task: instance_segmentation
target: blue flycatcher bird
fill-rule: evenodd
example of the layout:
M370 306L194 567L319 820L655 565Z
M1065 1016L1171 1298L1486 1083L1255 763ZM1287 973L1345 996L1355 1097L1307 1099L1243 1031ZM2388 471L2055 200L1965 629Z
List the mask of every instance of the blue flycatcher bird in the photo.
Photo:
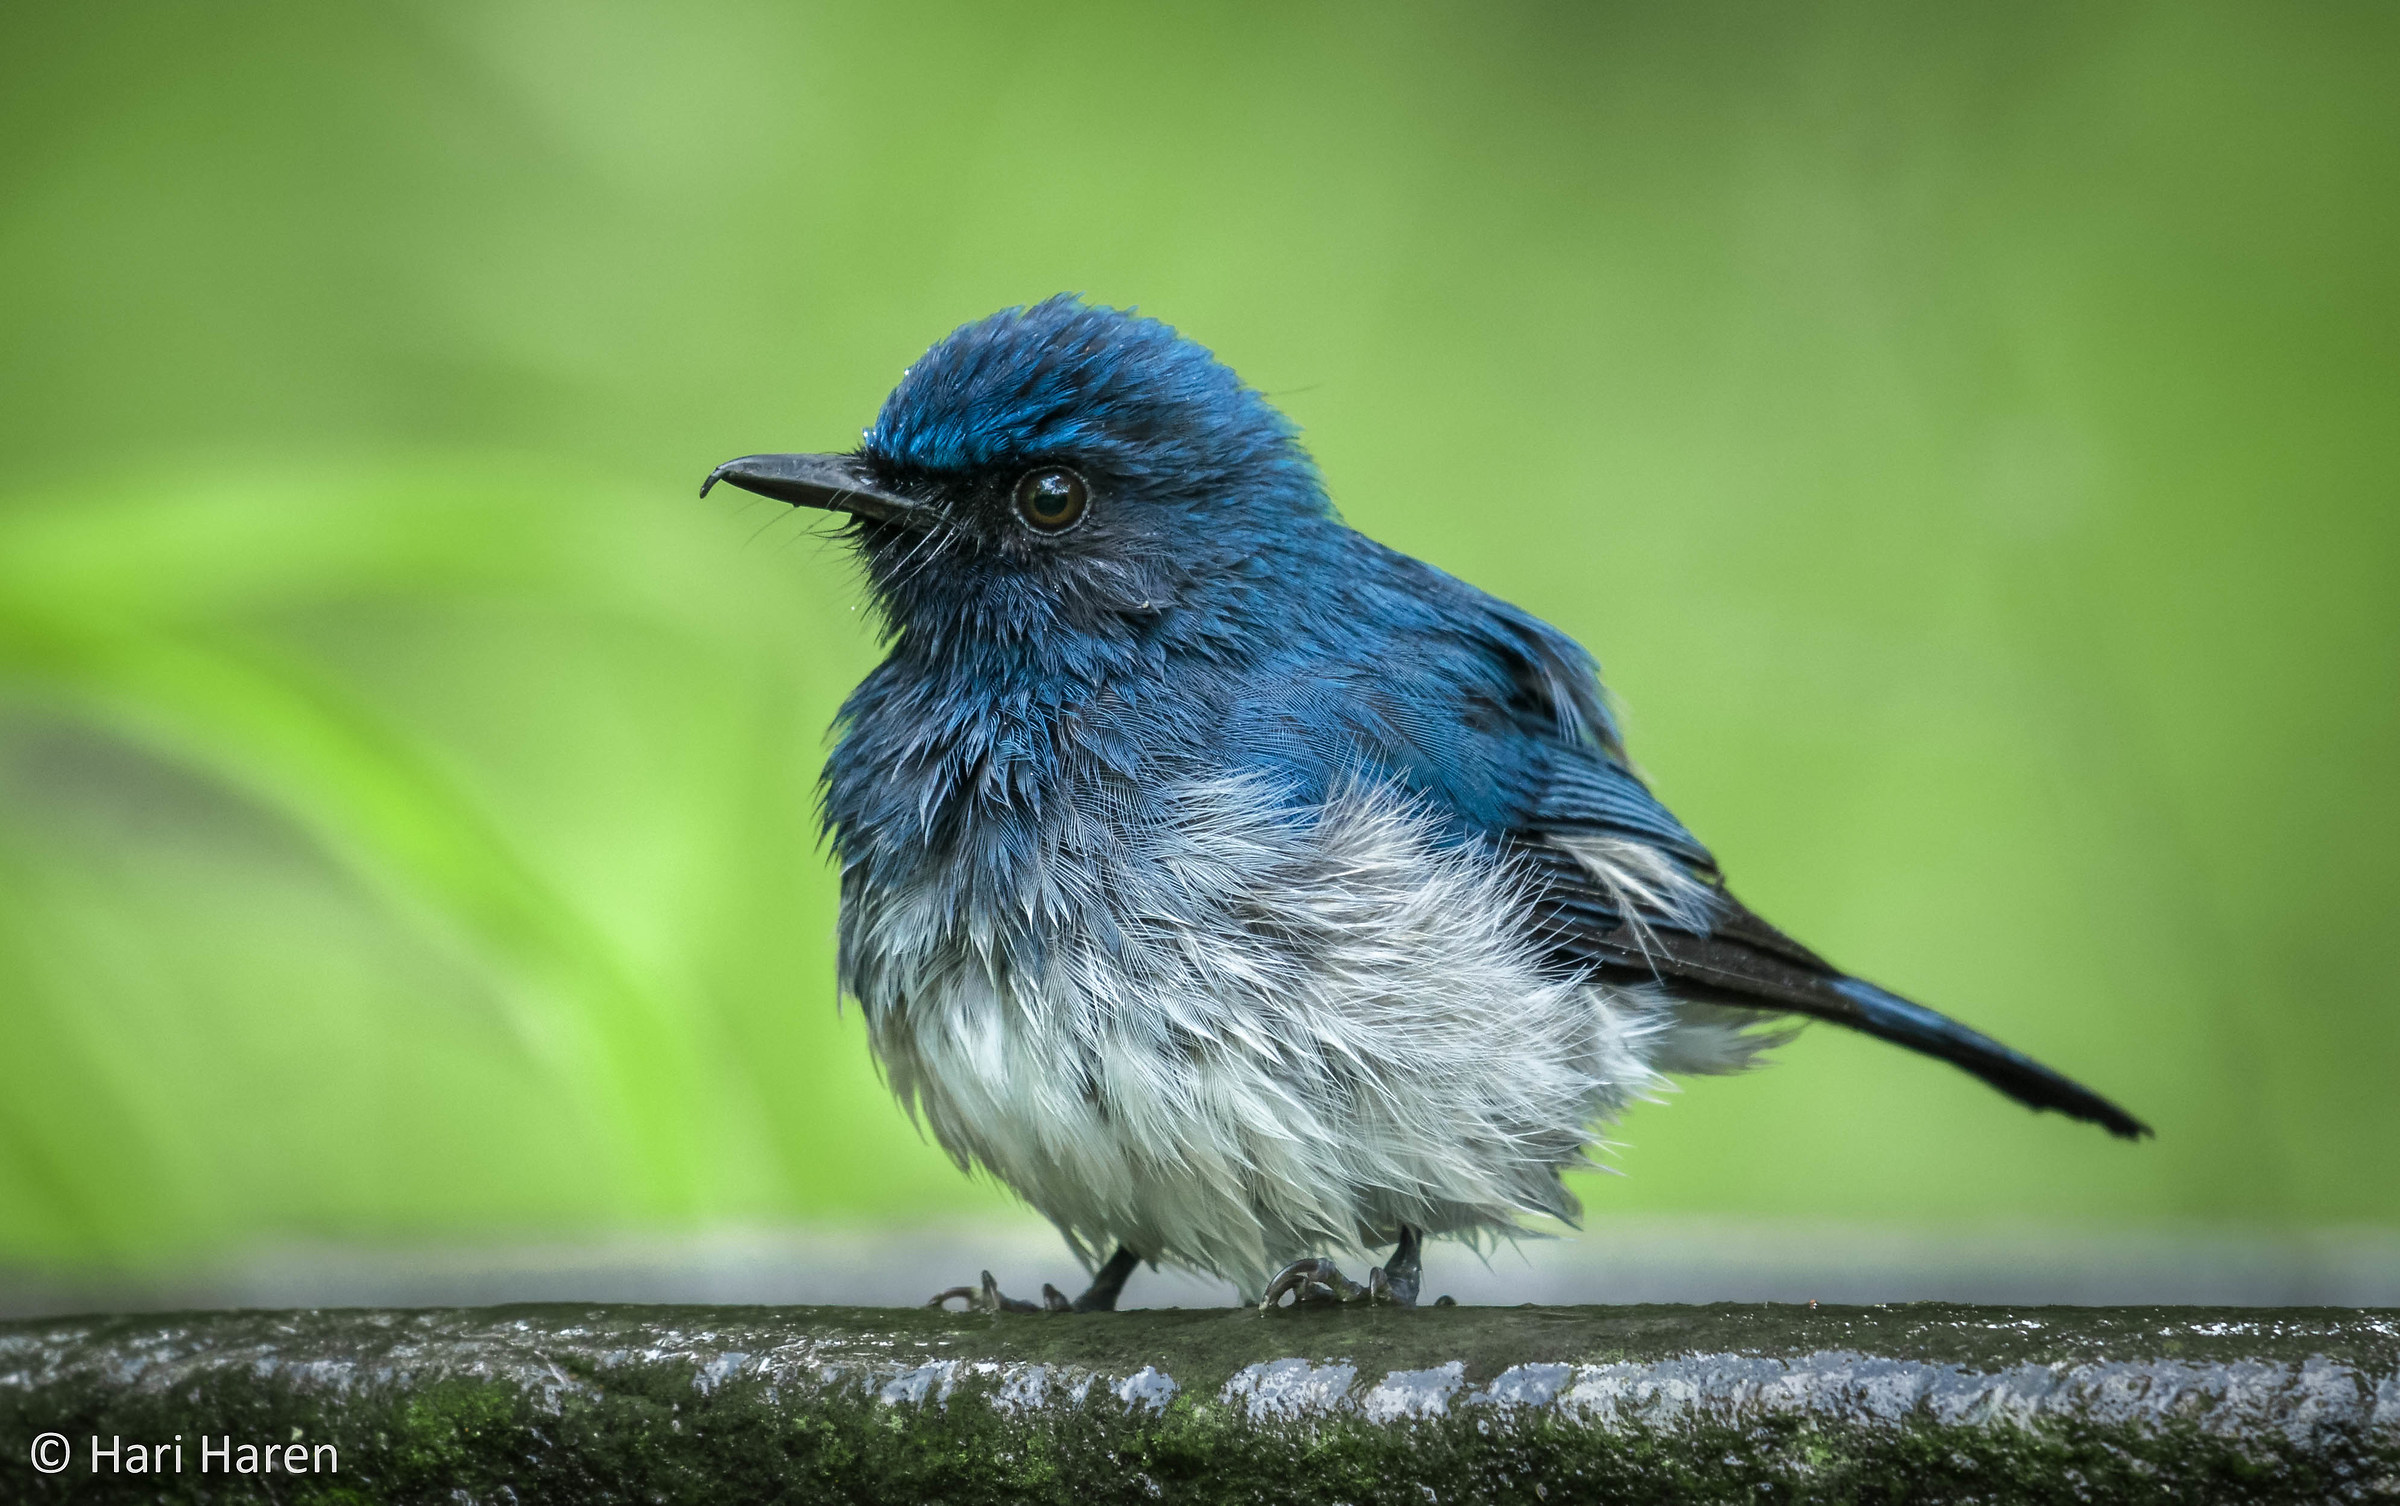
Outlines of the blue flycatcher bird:
M1828 1020L1951 1062L2014 1098L2138 1138L2148 1127L2106 1099L1980 1033L1838 969L1736 901L1708 851L1652 794L1628 760L1589 655L1556 628L1342 525L1291 422L1208 351L1164 324L1062 295L960 327L908 369L853 454L745 456L707 479L845 516L890 650L843 706L822 787L823 820L840 867L839 983L858 1002L889 1085L965 1170L980 1165L1056 1223L1093 1278L1078 1300L1045 1286L1048 1309L1109 1310L1137 1264L1165 1262L1228 1278L1255 1300L1416 1302L1423 1237L1508 1238L1527 1215L1578 1216L1563 1180L1603 1123L1672 1074L1733 1072L1787 1037L1794 1017ZM1396 1251L1359 1286L1327 1255L1387 1243ZM1019 1311L986 1275L941 1297Z

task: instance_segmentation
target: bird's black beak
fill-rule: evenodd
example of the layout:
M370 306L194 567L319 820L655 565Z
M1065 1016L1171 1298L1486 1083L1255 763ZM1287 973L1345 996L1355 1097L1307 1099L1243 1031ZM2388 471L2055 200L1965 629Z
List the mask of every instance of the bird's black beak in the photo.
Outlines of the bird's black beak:
M931 528L940 519L936 509L878 486L852 456L823 454L759 454L732 460L716 467L701 484L702 497L720 480L750 492L794 505L832 510L921 531Z

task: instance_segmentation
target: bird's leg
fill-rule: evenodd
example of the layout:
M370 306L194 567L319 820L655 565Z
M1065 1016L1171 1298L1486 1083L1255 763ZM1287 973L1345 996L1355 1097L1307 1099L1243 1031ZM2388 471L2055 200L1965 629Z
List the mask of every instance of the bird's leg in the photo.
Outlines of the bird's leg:
M937 1293L926 1305L940 1308L953 1299L963 1300L967 1309L994 1312L1076 1312L1113 1311L1126 1280L1139 1264L1142 1257L1122 1245L1094 1277L1088 1289L1080 1297L1070 1300L1053 1285L1045 1284L1041 1303L1009 1297L1000 1292L990 1271L981 1272L981 1286L956 1286Z
M1052 1285L1044 1284L1044 1300L1048 1310L1081 1312L1114 1311L1119 1296L1128 1278L1140 1263L1141 1257L1130 1249L1121 1245L1095 1275L1084 1293L1070 1301Z
M1387 1265L1373 1268L1364 1287L1347 1279L1329 1258L1311 1258L1293 1262L1272 1279L1260 1303L1261 1311L1272 1310L1286 1293L1292 1294L1294 1306L1361 1302L1386 1303L1406 1307L1416 1306L1421 1278L1421 1238L1414 1228L1403 1225L1396 1250Z
M1402 1225L1396 1250L1386 1265L1371 1269L1368 1279L1369 1300L1407 1307L1417 1306L1421 1280L1420 1237L1414 1228Z

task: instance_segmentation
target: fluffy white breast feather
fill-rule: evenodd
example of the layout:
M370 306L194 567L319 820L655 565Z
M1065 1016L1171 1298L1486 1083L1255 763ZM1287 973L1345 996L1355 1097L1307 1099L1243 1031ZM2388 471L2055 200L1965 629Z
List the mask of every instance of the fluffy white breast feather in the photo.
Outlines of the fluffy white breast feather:
M1515 1233L1524 1214L1576 1215L1560 1173L1580 1162L1594 1125L1660 1084L1659 1071L1730 1071L1766 1042L1741 1030L1755 1014L1675 1003L1653 989L1579 985L1544 971L1514 874L1486 850L1439 845L1428 821L1388 788L1351 787L1315 809L1296 811L1253 778L1225 777L1180 783L1137 825L1052 844L1054 889L1077 897L1032 948L1008 945L927 885L852 891L842 913L845 988L860 1000L889 1083L961 1165L980 1164L1056 1223L1089 1265L1122 1243L1146 1257L1221 1275L1254 1296L1286 1260L1391 1241L1400 1225L1471 1238ZM1656 869L1597 851L1583 860L1655 887Z

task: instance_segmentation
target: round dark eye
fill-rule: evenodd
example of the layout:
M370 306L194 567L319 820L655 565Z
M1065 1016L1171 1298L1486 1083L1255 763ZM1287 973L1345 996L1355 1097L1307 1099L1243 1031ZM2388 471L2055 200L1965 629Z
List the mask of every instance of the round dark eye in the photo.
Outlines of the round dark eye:
M1013 497L1019 514L1028 525L1042 532L1061 532L1077 522L1087 509L1088 493L1086 483L1075 471L1061 467L1044 467L1027 472L1016 484Z

